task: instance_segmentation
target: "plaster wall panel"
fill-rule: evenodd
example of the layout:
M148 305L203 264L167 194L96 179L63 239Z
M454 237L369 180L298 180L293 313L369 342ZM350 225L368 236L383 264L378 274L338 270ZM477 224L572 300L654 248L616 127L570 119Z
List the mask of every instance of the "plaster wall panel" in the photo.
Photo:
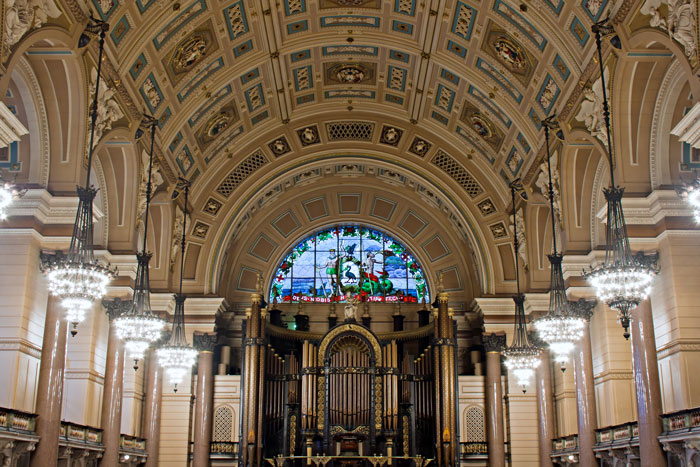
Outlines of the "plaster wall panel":
M538 430L538 426L534 380L530 384L525 394L523 394L521 386L517 384L517 379L509 372L507 380L507 416L510 446L511 458L515 467L539 467Z

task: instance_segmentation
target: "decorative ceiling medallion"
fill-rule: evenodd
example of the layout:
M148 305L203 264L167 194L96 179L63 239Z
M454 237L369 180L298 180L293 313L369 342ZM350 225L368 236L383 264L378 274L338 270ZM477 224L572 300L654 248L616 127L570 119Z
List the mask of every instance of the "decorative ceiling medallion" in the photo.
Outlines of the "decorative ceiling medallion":
M239 120L239 116L234 101L231 102L209 117L207 121L201 126L196 135L198 144L202 151L206 148L217 138L233 125L233 123Z
M465 101L460 119L482 139L486 142L496 151L499 151L504 139L504 133L493 122L476 107Z
M297 130L297 134L303 147L319 143L320 141L318 129L315 125L307 127Z
M275 156L278 157L283 155L291 151L289 144L284 136L276 139L268 144L268 146Z
M497 223L489 226L489 228L492 234L495 239L504 238L508 236L508 234L505 226L503 222L499 222Z
M419 137L415 137L408 151L420 157L424 157L427 152L429 151L432 146L431 143Z
M399 143L403 133L403 130L394 127L388 126L383 126L382 131L380 139L380 143L385 144L396 147Z
M497 211L493 203L490 199L487 199L477 204L480 211L483 216L487 216Z
M532 56L518 41L506 32L498 27L493 22L489 22L482 47L483 50L493 57L520 81L524 86L528 86L534 72L536 61L531 58Z
M321 9L354 7L357 8L364 8L379 9L381 5L380 0L321 0Z
M209 198L205 204L202 210L203 212L212 216L216 216L223 205L223 203L214 198Z
M207 234L210 227L210 226L200 221L197 221L194 226L192 232L193 236L198 238L205 239Z
M178 43L163 61L167 73L170 80L173 85L177 85L181 79L199 63L218 49L218 44L214 37L212 30L211 20L202 25Z
M361 63L328 63L324 64L325 72L325 84L329 85L338 84L346 85L357 84L376 84L376 64L363 62Z

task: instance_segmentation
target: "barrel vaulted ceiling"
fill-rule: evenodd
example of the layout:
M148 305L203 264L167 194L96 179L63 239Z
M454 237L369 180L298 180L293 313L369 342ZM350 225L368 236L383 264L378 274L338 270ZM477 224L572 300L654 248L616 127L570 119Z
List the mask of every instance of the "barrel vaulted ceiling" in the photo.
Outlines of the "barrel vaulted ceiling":
M595 78L593 22L610 15L618 22L632 12L629 32L652 25L644 2L603 0L478 0L277 0L45 0L60 7L46 9L45 25L66 30L76 39L89 13L110 23L106 41L106 87L115 91L102 93L110 112L100 116L104 132L128 145L141 113L153 114L159 121L156 143L160 168L169 186L181 175L193 181L190 241L201 246L194 274L205 278L207 292L216 290L217 278L236 273L222 263L239 238L248 238L243 228L262 225L249 219L287 191L318 177L372 189L377 181L411 191L442 215L454 239L466 241L465 256L474 255L475 271L464 271L488 294L512 280L507 181L520 176L531 182L541 163L543 141L540 120L551 114L565 115L567 130L588 125L576 120L582 92ZM57 43L47 36L34 44L30 57L48 57L47 48ZM95 42L81 56L90 71L95 67ZM366 197L374 199L387 185ZM88 70L84 83L95 79Z

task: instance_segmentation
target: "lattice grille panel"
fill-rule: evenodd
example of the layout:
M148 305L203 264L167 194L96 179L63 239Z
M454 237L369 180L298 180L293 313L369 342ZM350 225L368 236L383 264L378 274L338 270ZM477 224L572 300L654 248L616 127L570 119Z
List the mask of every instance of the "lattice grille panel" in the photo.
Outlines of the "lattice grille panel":
M214 419L213 441L218 442L230 442L233 438L233 412L231 408L225 406L221 406L216 409Z
M465 418L467 433L467 442L481 442L485 441L484 412L480 407L471 407L466 412Z
M326 124L329 141L346 140L356 140L371 141L374 129L374 123L368 122L363 122L350 121L346 122L335 122Z
M267 158L260 152L256 152L244 160L237 166L233 169L216 190L220 194L228 198L234 190L251 174L268 162Z
M440 149L432 160L432 163L439 167L457 182L467 193L472 198L474 198L484 192L483 190L475 179L470 175L466 169L453 158Z

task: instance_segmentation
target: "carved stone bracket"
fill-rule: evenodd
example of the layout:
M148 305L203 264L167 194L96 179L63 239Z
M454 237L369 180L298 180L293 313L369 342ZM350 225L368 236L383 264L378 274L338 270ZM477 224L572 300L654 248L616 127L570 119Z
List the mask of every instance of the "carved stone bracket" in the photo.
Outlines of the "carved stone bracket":
M594 309L597 304L597 300L587 300L582 298L577 301L568 301L572 311L582 317L589 322L593 314Z
M102 304L105 308L110 321L111 321L118 317L123 313L127 311L132 305L132 300L124 300L120 298L115 298L113 299L106 299L102 300Z
M194 334L193 337L194 348L200 351L205 351L212 352L217 342L217 335L213 333L205 333L201 334Z
M506 345L506 334L491 334L484 334L482 337L483 344L485 348L486 352L496 352L500 353L504 349Z

